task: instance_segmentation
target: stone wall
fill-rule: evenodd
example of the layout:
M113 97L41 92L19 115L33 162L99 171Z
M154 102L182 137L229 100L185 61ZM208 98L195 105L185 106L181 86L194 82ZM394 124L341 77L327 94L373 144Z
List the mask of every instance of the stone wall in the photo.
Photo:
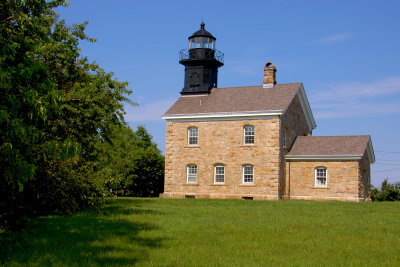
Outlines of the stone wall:
M281 162L285 162L284 159L285 156L288 152L291 146L294 142L297 136L305 136L313 134L309 129L305 116L300 103L299 97L296 95L283 116L281 122L281 139L282 149L281 158ZM288 188L286 178L285 180L286 175L285 164L281 164L281 178L280 189L281 195L283 199L288 199ZM287 145L285 147L284 144L285 132L286 130L286 141Z
M297 136L311 135L297 94L283 116L279 118L244 120L221 120L215 119L211 121L167 121L165 165L165 183L163 197L183 198L187 197L206 198L242 198L247 197L255 199L302 199L355 201L370 200L369 184L370 170L370 164L366 155L359 161L293 161L285 162L284 158ZM327 167L327 187L315 187L315 167ZM255 129L255 143L251 145L244 145L243 128L247 125L253 125ZM214 184L214 168L215 164L223 164L225 168L225 184ZM246 163L254 166L254 184L243 184L243 167ZM197 183L188 183L186 170L189 164L195 164L197 168ZM198 145L188 145L188 127L198 127ZM286 147L283 144L286 130Z
M370 190L370 163L367 156L367 152L365 152L360 162L358 171L359 173L359 198L363 198L367 201L371 201Z
M360 201L365 200L360 194L360 166L360 161L288 161L286 164L286 173L289 191L288 195L290 199L302 199L325 200ZM315 167L327 167L327 187L315 187Z
M167 122L165 166L165 187L163 197L177 197L194 196L198 198L232 198L253 197L253 199L279 199L278 193L280 169L280 121L278 117L269 119L245 120L222 120L191 122ZM242 185L242 167L246 164L254 165L254 185ZM247 125L253 125L255 129L255 145L244 145L243 134L243 127ZM225 164L225 184L214 184L214 164ZM197 164L197 184L187 183L186 168L190 164ZM188 127L198 127L198 146L188 146Z

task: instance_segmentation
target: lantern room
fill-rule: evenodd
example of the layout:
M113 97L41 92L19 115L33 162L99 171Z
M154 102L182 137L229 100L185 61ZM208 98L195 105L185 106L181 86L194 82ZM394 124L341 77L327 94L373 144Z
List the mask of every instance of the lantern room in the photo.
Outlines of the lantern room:
M215 45L216 39L212 34L205 30L205 25L203 21L201 24L201 29L197 31L191 36L187 39L189 39L189 49L204 48L212 49L215 50Z

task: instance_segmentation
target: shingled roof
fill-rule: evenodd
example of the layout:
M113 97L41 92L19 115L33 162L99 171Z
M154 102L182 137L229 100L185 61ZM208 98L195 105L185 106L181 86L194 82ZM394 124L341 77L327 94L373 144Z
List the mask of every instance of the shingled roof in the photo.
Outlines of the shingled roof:
M257 86L235 87L223 88L213 88L210 94L206 95L201 95L181 96L164 115L202 114L209 113L245 112L260 111L283 111L286 109L297 92L302 85L301 83L291 83L289 84L277 84L270 88L265 88L261 85Z
M368 135L357 135L353 136L298 136L289 152L286 156L286 159L332 159L336 158L340 159L360 159L364 154L366 150L370 163L374 163L375 159L370 136Z

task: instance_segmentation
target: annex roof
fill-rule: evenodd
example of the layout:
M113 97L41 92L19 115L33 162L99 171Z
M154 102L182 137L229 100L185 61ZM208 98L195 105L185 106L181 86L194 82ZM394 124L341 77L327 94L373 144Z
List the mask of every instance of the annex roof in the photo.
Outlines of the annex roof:
M177 100L163 116L163 119L175 119L173 120L183 119L227 117L235 117L266 115L282 115L286 110L296 94L299 95L301 104L311 130L315 128L316 126L302 83L290 83L288 84L276 84L270 88L263 88L263 85L254 86L219 88L213 88L209 94L205 95L183 95Z
M375 158L370 135L355 135L353 136L298 136L286 157L286 159L307 159L311 160L316 159L361 159L366 150L370 163L375 162Z

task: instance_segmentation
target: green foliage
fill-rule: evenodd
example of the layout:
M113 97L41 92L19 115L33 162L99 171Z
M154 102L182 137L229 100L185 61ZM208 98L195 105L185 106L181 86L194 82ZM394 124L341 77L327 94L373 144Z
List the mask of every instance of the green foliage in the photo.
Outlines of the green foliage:
M152 141L152 137L143 126L139 126L135 132L127 126L121 125L111 129L110 138L109 142L103 141L98 144L102 156L99 173L103 176L108 188L113 190L124 189L129 189L131 195L144 197L153 196L157 196L163 191L164 177L164 157L161 153L156 144Z
M148 133L144 127L139 126L135 133L137 137L137 148L130 173L133 177L133 182L129 188L133 192L134 196L145 197L149 196L153 197L157 196L165 190L163 190L164 182L164 157L161 153L156 144L152 142L152 137Z
M53 11L55 7L68 4L63 0L48 1L42 0L5 0L0 3L0 140L0 226L17 227L26 216L57 211L69 212L95 204L104 195L104 182L97 169L99 154L96 143L106 139L112 127L123 124L123 102L132 102L124 96L131 93L126 82L120 82L114 78L112 73L107 73L99 66L80 56L79 41L84 40L91 42L95 41L84 34L86 23L69 26Z
M390 184L386 178L382 183L380 189L374 187L371 191L371 197L372 201L400 201L400 182L398 182L394 184Z

